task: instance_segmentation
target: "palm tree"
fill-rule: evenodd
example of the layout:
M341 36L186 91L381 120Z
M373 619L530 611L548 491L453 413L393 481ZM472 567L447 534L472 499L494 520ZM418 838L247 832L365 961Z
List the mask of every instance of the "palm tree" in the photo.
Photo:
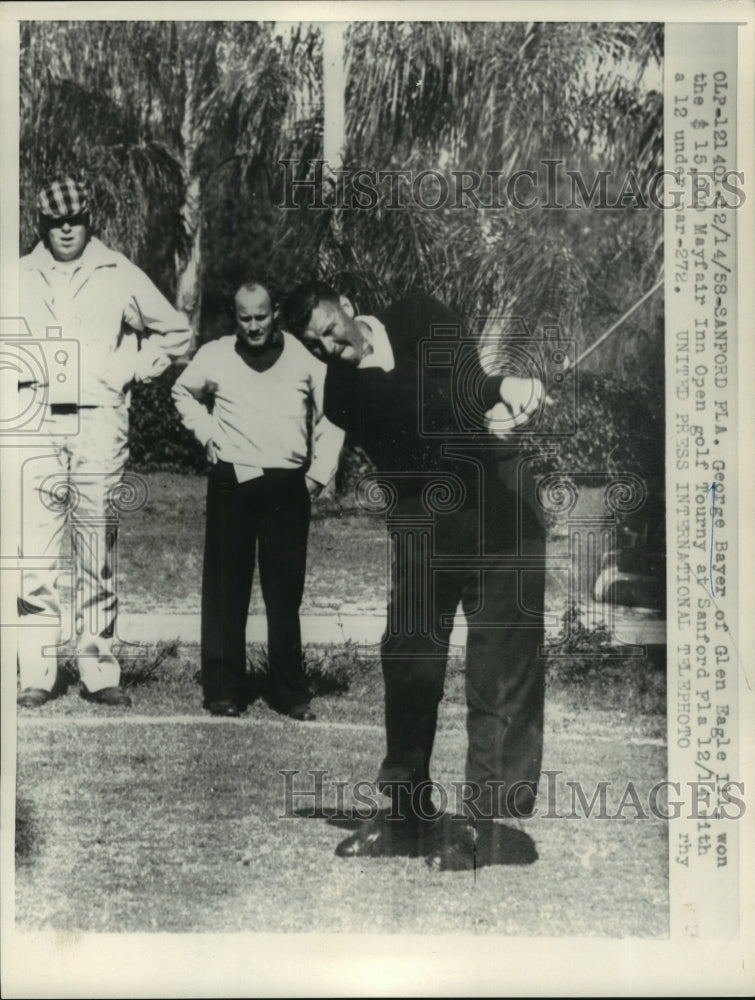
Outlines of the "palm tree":
M646 67L661 60L663 43L661 24L356 22L345 33L346 90L345 165L348 172L384 169L498 171L505 177L519 169L544 174L543 160L557 160L590 178L597 170L612 171L614 190L630 169L642 187L662 165L662 100L657 92L644 92L641 81ZM442 296L464 314L521 315L534 326L556 325L587 343L653 284L660 268L662 249L661 211L557 210L517 212L510 209L442 208L425 210L408 197L403 211L390 210L385 186L372 212L342 212L338 227L326 232L320 255L325 267L360 286L366 301L389 299L419 285ZM659 319L655 301L634 319L636 334ZM568 205L569 190L560 190L556 200ZM333 91L325 92L325 120Z
M265 22L23 22L21 44L22 243L28 243L34 226L33 195L44 177L61 170L82 173L91 180L103 235L137 261L147 257L150 270L189 317L196 337L200 324L202 292L202 243L208 197L234 170L246 186L268 186L274 162L285 153L292 122L307 120L295 103L316 84L312 46L318 44L301 29L284 37Z
M60 170L81 172L91 180L104 239L136 259L190 315L195 335L226 323L223 298L237 276L233 268L265 268L287 285L316 268L345 284L368 310L419 285L437 294L463 315L522 316L534 330L553 324L586 347L640 296L658 276L662 246L661 212L552 209L532 212L447 206L432 211L409 201L402 212L390 209L385 187L372 211L281 210L281 159L326 158L352 176L356 169L393 170L541 171L546 158L584 172L633 170L641 184L661 166L661 97L642 88L642 72L662 57L662 26L649 24L352 23L347 26L237 22L21 22L21 243L28 246L34 229L34 194L45 177ZM662 374L661 301L656 295L592 361L634 383Z
M606 318L622 310L657 270L660 244L659 214L620 212L619 223L596 213L483 211L466 209L390 211L383 196L371 212L277 214L270 206L281 180L275 162L288 152L306 162L309 155L324 155L336 168L343 152L347 169L462 169L484 171L539 170L545 156L582 169L634 169L643 179L661 163L660 96L642 95L637 80L648 63L661 57L662 33L658 25L605 24L353 23L348 26L275 25L255 22L25 22L22 26L21 85L23 239L28 243L33 226L33 194L42 178L59 168L81 170L93 180L105 236L148 268L199 328L206 263L202 243L211 240L215 257L251 255L241 231L251 215L264 216L256 241L279 270L288 275L295 261L348 275L374 299L386 299L421 283L464 312L521 313L531 321L554 323L587 340ZM229 247L228 230L238 234Z
M542 185L545 159L579 172L588 185L599 171L608 172L609 203L613 203L629 172L641 190L663 164L662 97L642 85L644 71L660 64L663 50L662 24L554 24L372 23L351 23L342 39L346 76L344 134L329 144L343 149L346 178L360 170L440 171L499 172L505 179L515 170L534 171ZM400 211L389 205L394 193L384 185L371 211L332 210L332 225L319 227L318 258L321 271L355 295L366 312L419 286L438 295L462 315L488 317L484 332L504 336L505 318L522 317L534 333L553 326L577 342L577 352L591 343L656 282L662 265L662 211L639 207L607 211L596 207L573 210L555 207L535 211L443 205L428 210L407 196ZM591 359L582 374L578 433L558 456L563 468L603 461L662 475L663 407L663 297L651 297ZM563 174L546 200L557 206L571 204L571 182ZM596 458L593 428L597 421L604 429L605 456ZM565 433L565 411L555 408L552 431ZM324 119L333 119L328 103L342 97L326 88ZM338 59L339 37L325 43ZM637 405L645 415L638 429Z

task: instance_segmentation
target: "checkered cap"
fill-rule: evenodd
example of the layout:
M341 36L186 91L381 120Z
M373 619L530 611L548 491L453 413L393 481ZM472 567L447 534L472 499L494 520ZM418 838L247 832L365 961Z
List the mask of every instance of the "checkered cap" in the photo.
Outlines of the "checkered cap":
M37 205L39 212L45 217L56 220L63 219L78 215L87 210L89 205L88 193L84 184L70 177L65 177L53 181L41 190L38 196Z

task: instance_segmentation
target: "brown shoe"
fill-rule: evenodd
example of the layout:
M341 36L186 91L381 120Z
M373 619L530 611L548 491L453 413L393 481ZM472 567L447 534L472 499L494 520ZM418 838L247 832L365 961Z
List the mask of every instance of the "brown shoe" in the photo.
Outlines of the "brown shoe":
M17 699L17 704L19 707L30 708L40 707L52 699L52 694L47 690L36 688L27 688L19 692Z
M131 707L132 701L130 697L120 687L107 687L91 693L82 687L82 697L89 701L111 707Z

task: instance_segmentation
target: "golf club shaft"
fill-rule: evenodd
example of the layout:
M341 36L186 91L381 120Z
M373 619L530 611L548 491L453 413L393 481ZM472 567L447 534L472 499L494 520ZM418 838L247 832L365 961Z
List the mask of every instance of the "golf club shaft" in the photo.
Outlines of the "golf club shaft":
M650 289L606 331L571 364L567 359L564 369L566 371L580 364L599 346L633 313L652 295L664 284L664 279L662 278Z

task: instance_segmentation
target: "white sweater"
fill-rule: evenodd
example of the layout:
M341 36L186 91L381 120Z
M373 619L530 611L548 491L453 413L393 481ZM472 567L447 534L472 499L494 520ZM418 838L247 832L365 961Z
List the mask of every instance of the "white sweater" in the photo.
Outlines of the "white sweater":
M203 445L212 438L218 448L218 458L234 465L240 482L253 478L266 468L307 468L307 475L325 486L334 474L345 434L323 416L323 391L326 368L294 336L284 333L282 354L268 370L259 372L250 367L236 351L236 335L229 335L202 346L173 387L173 399L183 422ZM210 398L215 402L211 413L208 407Z

